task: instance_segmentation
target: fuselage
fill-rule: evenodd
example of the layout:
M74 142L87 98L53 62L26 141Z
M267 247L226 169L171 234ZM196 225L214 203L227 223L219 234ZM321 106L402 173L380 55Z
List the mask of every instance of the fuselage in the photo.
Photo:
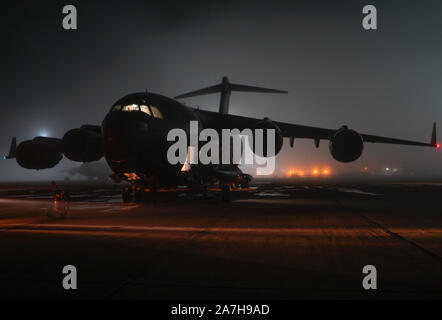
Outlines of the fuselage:
M111 169L118 175L125 175L129 180L134 179L148 180L154 178L166 185L176 185L182 178L181 170L183 164L171 165L167 159L167 150L173 142L166 141L169 130L177 128L189 131L189 121L199 121L196 114L188 107L170 98L161 95L149 93L134 93L126 96L116 102L102 122L103 148L105 158Z
M365 143L379 143L438 148L435 122L429 142L421 142L360 133L345 126L335 129L308 126L249 117L228 114L228 98L232 91L279 93L288 93L284 91L229 83L226 77L221 84L179 95L177 99L222 92L219 112L194 109L168 97L151 93L135 93L126 96L114 103L100 126L87 124L67 131L61 139L41 137L23 141L17 146L16 137L12 139L9 153L4 159L16 159L17 163L24 168L40 170L55 167L64 156L72 161L87 163L97 161L104 157L115 174L111 177L118 182L122 180L131 181L151 182L155 185L164 185L191 184L204 186L217 181L221 184L229 184L232 180L236 184L242 185L241 181L248 177L239 170L238 164L251 164L257 167L257 175L268 175L275 171L274 156L281 151L284 137L289 138L292 148L295 139L312 139L317 148L322 140L329 141L331 156L337 161L343 163L353 162L361 157ZM248 147L244 139L249 141Z

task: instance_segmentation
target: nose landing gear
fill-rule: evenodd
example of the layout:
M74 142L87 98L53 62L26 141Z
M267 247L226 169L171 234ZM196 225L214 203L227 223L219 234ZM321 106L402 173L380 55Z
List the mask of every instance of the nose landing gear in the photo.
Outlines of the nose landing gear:
M132 190L132 187L125 187L122 194L123 202L126 203L132 202L134 198Z
M137 203L142 202L146 198L148 194L153 195L153 199L155 200L155 197L157 190L156 188L148 189L150 190L146 191L145 186L132 182L131 185L123 189L122 198L123 196L123 202L126 203L134 202Z
M123 196L123 201L124 203L135 202L141 202L145 193L144 189L143 187L132 184L132 185L125 188L124 188L122 196Z

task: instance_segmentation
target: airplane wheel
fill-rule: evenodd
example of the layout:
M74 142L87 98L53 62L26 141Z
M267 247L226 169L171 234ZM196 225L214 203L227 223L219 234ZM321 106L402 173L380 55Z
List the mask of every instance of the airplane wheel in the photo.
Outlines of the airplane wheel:
M144 189L142 188L137 188L135 192L135 197L134 195L135 201L136 202L141 202L144 196Z
M126 203L130 202L132 201L132 197L130 188L125 188L123 191L122 195L123 199L123 202Z
M226 185L222 187L222 201L225 202L230 202L230 186Z

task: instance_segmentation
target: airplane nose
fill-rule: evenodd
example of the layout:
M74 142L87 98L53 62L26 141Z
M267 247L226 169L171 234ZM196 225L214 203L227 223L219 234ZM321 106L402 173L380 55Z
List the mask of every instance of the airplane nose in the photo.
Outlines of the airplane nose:
M103 122L103 126L104 152L107 159L113 162L118 163L125 162L135 153L140 146L139 141L148 130L149 126L148 121L135 116L131 114L115 113L110 113Z
M103 126L104 152L107 158L113 161L123 161L128 155L128 144L124 143L127 135L122 124L120 120L113 118L115 119L109 119Z

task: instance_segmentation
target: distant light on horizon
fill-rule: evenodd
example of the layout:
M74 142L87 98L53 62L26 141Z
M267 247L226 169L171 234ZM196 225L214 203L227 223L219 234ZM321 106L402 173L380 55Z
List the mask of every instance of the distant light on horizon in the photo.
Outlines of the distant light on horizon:
M310 170L305 171L292 168L287 170L284 170L286 176L288 177L292 177L317 176L327 176L331 175L331 170L327 167L320 170L318 168L314 168Z
M39 132L38 136L45 137L49 137L49 132L45 131L40 131L42 132Z

